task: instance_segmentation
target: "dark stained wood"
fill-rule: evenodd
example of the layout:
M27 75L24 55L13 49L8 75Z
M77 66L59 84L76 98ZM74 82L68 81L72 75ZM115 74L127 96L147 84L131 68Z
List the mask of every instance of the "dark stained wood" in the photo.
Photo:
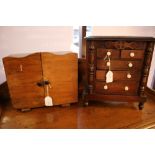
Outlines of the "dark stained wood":
M8 91L8 86L7 82L5 82L1 84L0 87L0 101L4 101L4 102L9 100L10 98L9 89Z
M111 54L111 56L110 56L112 59L119 58L120 54L120 50L113 49L109 49L97 48L97 58L100 58L105 59L106 58L107 59L106 55L107 57L107 52L110 52Z
M125 81L138 81L140 80L141 72L139 71L140 72L136 71L120 71L112 70L113 72L113 80L116 81L122 81L120 80ZM106 79L105 77L107 72L109 71L107 70L96 70L96 80L101 81L105 81ZM128 78L127 75L130 74L131 76L131 78Z
M79 58L78 61L78 94L79 98L81 97L83 96L81 96L84 90L86 83L86 59L84 58Z
M127 60L128 61L120 60L111 60L111 70L127 70L131 71L130 70L132 71L133 69L136 70L141 70L143 62L144 61L135 61L129 60L131 61ZM107 65L108 60L105 60L105 62L102 58L102 60L100 59L98 60L97 61L97 69L108 69L109 67ZM129 65L129 63L132 63L133 67L130 68Z
M148 77L152 55L154 47L154 43L155 39L150 37L108 37L100 36L96 37L86 37L87 43L86 48L87 54L86 60L87 62L87 78L88 88L89 88L87 97L88 101L91 100L98 100L105 101L108 99L108 101L113 100L119 101L123 99L124 100L126 95L132 95L128 98L126 98L126 102L129 102L133 100L137 100L137 102L141 102L139 104L139 108L142 109L144 101L146 100L145 89ZM109 68L107 64L109 60L105 58L108 49L112 50L113 56L111 57L109 56L111 60L111 64L110 68L113 72L114 82L107 84L108 88L104 87L106 85L105 81L106 77L106 73ZM132 80L128 80L126 76L121 72L131 72L132 74L131 76L135 78L135 80L131 78ZM123 88L125 87L128 86L129 90L123 92ZM134 57L130 56L130 52L134 53ZM107 98L106 94L110 95ZM121 97L120 94L123 96L125 97ZM117 79L117 83L116 81L115 79ZM128 64L133 64L131 65ZM102 73L103 70L103 75Z
M128 58L129 59L130 57L131 61L133 59L143 59L144 57L144 50L122 50L121 53L121 58ZM134 56L132 58L131 55L133 52Z
M85 40L86 34L86 30L87 26L80 26L80 37L79 35L80 39L79 37L80 41L80 47L81 45L79 53L80 58L85 58L86 54L86 38Z
M151 37L147 37L137 36L90 36L85 38L88 40L113 40L111 41L116 40L123 41L121 40L130 41L147 41L147 42L151 41L155 41L155 38Z
M113 95L137 95L139 84L137 81L127 81L129 82L123 81L121 82L119 81L111 83L101 82L95 82L95 86L94 90L95 88L94 92L99 93ZM104 89L104 86L107 86L107 89ZM128 87L128 90L125 90L125 87Z

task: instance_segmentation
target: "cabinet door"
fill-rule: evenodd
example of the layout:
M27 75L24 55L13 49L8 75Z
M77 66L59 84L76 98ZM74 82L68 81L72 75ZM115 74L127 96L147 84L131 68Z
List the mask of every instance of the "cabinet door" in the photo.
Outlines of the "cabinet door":
M3 59L5 71L6 73L7 81L12 102L14 107L20 109L38 107L40 107L44 105L44 88L42 87L40 87L36 84L40 81L42 81L42 74L41 57L40 53L37 53L26 56L14 57L7 57Z
M78 98L78 63L77 54L73 53L64 54L62 55L57 55L52 53L48 53L46 52L41 54L42 60L43 71L43 75L44 79L49 81L51 86L51 88L49 88L49 96L51 96L53 100L53 104L55 105L71 103L77 102ZM46 97L47 93L45 90L45 95Z

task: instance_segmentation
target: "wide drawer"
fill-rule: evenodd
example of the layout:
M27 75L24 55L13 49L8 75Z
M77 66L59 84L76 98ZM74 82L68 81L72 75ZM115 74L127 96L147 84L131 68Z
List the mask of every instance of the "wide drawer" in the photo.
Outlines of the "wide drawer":
M111 63L111 70L139 70L143 67L142 66L143 61L130 61L116 60L112 60ZM107 63L108 61L98 59L97 62L97 69L108 69L109 67L108 68Z
M121 82L116 82L108 83L108 84L104 82L95 82L95 91L96 93L100 93L112 95L137 95L139 84L137 81L119 81Z
M144 50L122 50L121 53L121 58L125 58L136 59L143 59L144 57Z
M132 81L132 80L139 81L141 73L139 70L139 72L135 71L113 71L113 80L115 81L119 81L123 80ZM96 73L96 80L103 81L107 80L106 79L106 73L109 71L107 70L97 70Z
M135 50L144 50L146 47L146 42L144 41L130 41L126 40L128 41L124 41L118 40L120 41L116 40L112 40L108 41L104 40L105 41L94 41L95 48L99 48L114 49L120 49Z
M110 58L115 59L115 58L119 58L120 54L120 50L114 49L107 49L101 48L97 48L97 58L106 58L107 53L109 52L111 54L110 57Z

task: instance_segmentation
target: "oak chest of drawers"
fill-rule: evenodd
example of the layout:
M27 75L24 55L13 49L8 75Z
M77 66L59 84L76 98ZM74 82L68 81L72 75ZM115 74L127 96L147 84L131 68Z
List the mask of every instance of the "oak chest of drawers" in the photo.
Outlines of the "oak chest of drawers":
M146 85L148 77L152 55L154 48L154 43L155 39L151 37L105 37L101 36L95 37L96 36L86 37L86 48L87 80L88 87L87 98L86 96L87 101L92 100L109 101L132 102L139 102L139 109L142 109L145 101L146 101L145 90ZM109 70L112 74L112 81L109 82L107 79L109 78L107 74Z
M22 55L18 56L19 55L10 56L3 58L3 60L7 81L10 95L13 107L17 109L21 109L23 110L37 107L41 107L45 106L45 97L50 96L53 101L53 105L61 105L73 103L78 102L78 76L77 72L78 68L78 63L77 54L71 52L63 54L59 54L51 52L37 52L39 53L34 53L26 55Z

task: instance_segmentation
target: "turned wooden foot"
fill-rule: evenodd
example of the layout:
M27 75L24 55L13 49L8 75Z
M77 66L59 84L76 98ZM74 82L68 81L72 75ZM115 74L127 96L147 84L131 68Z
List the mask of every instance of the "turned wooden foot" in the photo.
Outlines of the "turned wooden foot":
M140 111L141 110L144 108L144 102L140 102L138 106Z

